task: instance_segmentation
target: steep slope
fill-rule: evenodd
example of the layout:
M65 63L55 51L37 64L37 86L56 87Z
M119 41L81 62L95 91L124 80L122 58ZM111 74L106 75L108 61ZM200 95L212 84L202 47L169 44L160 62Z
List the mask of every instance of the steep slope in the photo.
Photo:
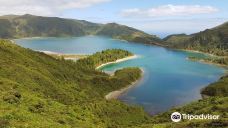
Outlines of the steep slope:
M136 68L128 68L120 70L113 76L111 76L91 68L85 68L88 67L93 67L92 65L105 61L107 61L106 58L99 60L99 56L104 56L119 51L122 55L115 54L116 56L111 60L114 60L129 54L128 52L119 50L112 50L104 51L88 58L96 60L94 63L85 63L88 62L92 62L85 59L77 63L69 61L61 60L56 59L42 53L36 52L22 48L5 40L1 40L0 43L0 127L53 127L57 128L68 127L118 127L122 126L125 127L134 125L130 122L137 124L147 120L148 116L140 108L130 107L118 101L105 101L104 96L111 91L119 89L128 85L140 77L140 69ZM85 66L86 64L92 66Z
M166 38L163 40L169 47L176 48L181 48L191 50L196 50L209 53L225 56L227 56L228 54L228 22L225 23L212 29L208 29L204 31L187 36L188 35L176 35L170 36Z
M97 30L96 35L100 35L107 36L118 39L126 40L128 41L144 43L149 44L157 43L161 41L159 38L153 35L146 34L146 33L135 29L124 25L120 25L115 23L111 23L104 25L99 29Z
M100 24L88 22L89 21L70 19L66 19L55 17L49 17L35 16L27 14L25 15L19 16L15 15L11 15L1 16L0 19L0 38L10 38L31 37L35 37L39 36L41 37L45 37L52 36L50 37L72 36L97 35L101 35L110 37L124 40L137 42L142 43L156 43L160 41L160 39L154 35L150 35L136 29L132 28L126 26L113 23L107 24Z
M208 96L215 96L228 97L228 75L221 77L219 81L212 84L211 84L203 89L202 88L201 94Z
M132 54L126 51L118 49L99 52L87 58L81 60L76 63L71 61L60 60L41 53L22 48L5 40L1 40L0 43L0 127L53 127L57 128L68 127L90 127L95 128L99 127L103 128L112 127L122 128L123 127L142 128L155 127L166 128L173 127L177 128L190 127L205 127L210 128L227 126L227 110L228 106L227 89L227 77L224 77L217 82L209 86L203 93L212 97L194 102L184 106L172 109L164 113L151 117L144 113L142 109L128 106L116 100L106 101L103 97L109 92L127 86L133 81L137 80L140 76L141 71L137 68L128 68L117 71L113 77L94 69L94 67L102 63L116 60L116 59L132 55ZM170 114L175 111L192 114L218 114L222 117L218 120L205 120L201 121L195 120L185 120L179 123L172 123L170 120ZM109 55L115 54L114 57Z
M11 38L13 34L14 36L16 32L9 20L5 19L0 19L0 38Z
M195 34L193 34L193 36L189 41L187 44L187 45L191 50L191 48L198 49L198 50L207 52L222 55L228 55L227 52L228 49L228 22L212 29L209 29L199 33ZM226 53L222 53L225 52L226 52Z
M164 45L169 46L174 46L183 44L191 38L191 36L190 35L182 34L173 34L175 35L170 35L164 38L163 41Z
M55 17L51 17L47 18L39 16L25 15L21 16L15 16L9 17L11 16L5 17L2 18L8 18L9 22L10 22L12 27L14 27L14 28L16 32L14 35L10 35L13 37L24 37L43 36L57 36L55 37L62 36L80 36L85 35L84 31L82 29L80 24L69 19L63 19ZM4 38L4 36L1 37Z

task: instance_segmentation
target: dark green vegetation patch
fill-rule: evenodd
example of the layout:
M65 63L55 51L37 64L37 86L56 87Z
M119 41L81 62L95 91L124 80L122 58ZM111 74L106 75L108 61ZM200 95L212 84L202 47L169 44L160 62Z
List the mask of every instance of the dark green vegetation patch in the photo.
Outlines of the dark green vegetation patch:
M0 127L56 127L105 127L126 127L141 123L148 119L148 117L142 109L128 106L116 100L110 101L105 101L104 96L110 92L121 88L127 86L132 82L140 78L141 74L141 70L138 68L127 68L122 70L118 70L114 76L110 76L100 71L89 68L82 68L86 64L81 62L76 63L71 61L60 60L41 53L22 48L5 40L1 40L0 43ZM97 63L109 61L109 54L115 54L114 59L132 54L126 51L115 49L117 50L109 50L97 53L90 57L88 57L97 60L97 56L108 57L103 60L97 61ZM120 56L116 55L120 52Z
M169 47L174 48L183 49L194 50L208 53L215 54L221 56L228 56L228 22L214 28L205 30L206 31L201 31L201 32L189 35L182 34L176 35L171 35L163 39L163 44Z

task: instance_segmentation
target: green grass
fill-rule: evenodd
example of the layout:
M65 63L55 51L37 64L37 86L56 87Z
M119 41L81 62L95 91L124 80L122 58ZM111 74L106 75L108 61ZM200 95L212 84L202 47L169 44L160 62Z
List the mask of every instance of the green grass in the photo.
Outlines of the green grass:
M174 108L166 112L155 116L152 120L153 123L151 124L162 124L164 128L171 128L169 127L178 128L205 128L203 127L208 128L223 128L226 126L228 126L228 115L227 110L228 112L228 97L211 97L209 98L208 98L190 103L181 107ZM192 121L186 120L182 120L181 122L175 123L170 121L170 115L174 112L178 112L188 114L196 115L205 114L220 115L220 116L219 120L190 120Z
M228 40L227 36L228 32L228 22L226 22L223 24L218 26L211 29L207 29L203 31L189 35L182 34L176 35L171 35L163 39L163 42L160 42L166 44L167 46L172 48L183 49L199 51L208 53L220 56L228 56L228 46L227 44Z
M0 126L3 127L79 127L112 127L129 126L133 124L130 122L140 123L147 119L148 117L142 109L128 106L118 101L105 101L104 96L111 91L119 89L140 78L141 70L138 68L127 68L116 72L116 75L110 76L100 71L89 68L82 68L83 66L88 67L83 63L84 59L75 63L71 61L60 60L41 53L22 48L5 40L1 40L0 43L0 91ZM97 53L87 59L93 58L97 61L97 57L112 53L118 55L117 52L130 54L129 52L120 50L109 50ZM120 54L118 58L124 56ZM105 60L102 60L97 63L103 62Z
M55 17L48 17L36 16L27 14L25 15L16 15L0 16L0 38L8 39L9 38L35 37L66 37L79 36L94 35L98 35L110 37L112 38L124 40L137 42L142 43L146 43L148 44L152 42L158 42L162 40L154 35L151 35L144 32L127 26L114 23L103 24L99 24L86 21L83 20L67 19Z
M42 128L52 127L57 128L69 128L73 127L80 128L171 128L194 128L196 127L201 128L205 127L210 128L228 126L227 122L228 114L227 77L225 77L207 87L206 91L211 97L190 103L181 107L174 108L168 111L152 117L146 114L142 108L135 106L129 106L117 100L105 100L105 95L112 91L128 86L131 82L135 81L141 77L141 69L133 67L117 70L112 77L100 71L94 69L96 66L109 61L113 61L117 59L132 55L130 52L118 49L111 49L100 52L76 62L57 59L42 53L23 48L12 43L6 40L1 40L0 43L0 127L7 128L13 127L20 128L26 127L31 128L37 127ZM193 120L189 121L187 120L177 123L172 123L170 119L170 114L175 111L192 114L218 114L222 117L218 120Z
M220 79L218 82L214 83L211 84L203 89L201 93L208 96L217 96L224 97L228 97L228 75L224 76L221 78Z

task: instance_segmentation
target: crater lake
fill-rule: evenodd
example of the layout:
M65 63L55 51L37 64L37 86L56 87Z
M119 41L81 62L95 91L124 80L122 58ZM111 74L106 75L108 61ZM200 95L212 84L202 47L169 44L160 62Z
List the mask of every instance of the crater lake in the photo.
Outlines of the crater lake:
M110 38L98 36L83 36L85 37L49 38L32 38L18 39L14 40L17 44L23 47L28 48L35 50L42 51L48 51L60 53L71 54L92 54L98 51L107 49L118 48L130 51L138 56L138 58L114 64L112 64L102 67L101 70L109 72L112 72L118 69L126 67L139 67L144 70L144 74L142 79L137 85L130 89L119 97L119 100L131 105L135 105L142 106L148 113L152 114L156 114L160 112L163 112L175 106L179 106L197 100L201 98L200 91L201 89L211 83L216 81L224 74L225 70L221 67L213 65L206 64L198 62L194 62L187 59L188 56L201 56L203 57L207 55L199 53L188 52L186 51L174 50L152 45L147 45L112 39Z

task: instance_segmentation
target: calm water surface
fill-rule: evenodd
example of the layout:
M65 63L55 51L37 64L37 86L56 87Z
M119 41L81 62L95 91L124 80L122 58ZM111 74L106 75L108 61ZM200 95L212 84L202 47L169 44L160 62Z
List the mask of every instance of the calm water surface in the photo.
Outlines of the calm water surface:
M187 103L201 98L200 93L200 89L217 80L224 73L224 69L213 65L204 64L196 62L189 61L185 58L190 55L193 56L199 56L204 57L204 54L186 52L182 51L172 50L160 47L155 46L151 46L134 43L129 43L125 41L116 40L108 38L95 36L87 36L83 37L63 38L43 38L25 39L21 39L15 40L17 44L21 45L21 46L35 50L49 51L61 53L91 54L105 49L112 48L119 48L123 49L128 50L140 56L139 58L115 64L108 65L102 68L102 70L107 71L113 71L124 67L135 66L140 67L145 71L144 76L138 86L136 86L118 98L120 100L129 104L143 106L147 112L151 114L155 114L166 110L174 106L182 105Z

